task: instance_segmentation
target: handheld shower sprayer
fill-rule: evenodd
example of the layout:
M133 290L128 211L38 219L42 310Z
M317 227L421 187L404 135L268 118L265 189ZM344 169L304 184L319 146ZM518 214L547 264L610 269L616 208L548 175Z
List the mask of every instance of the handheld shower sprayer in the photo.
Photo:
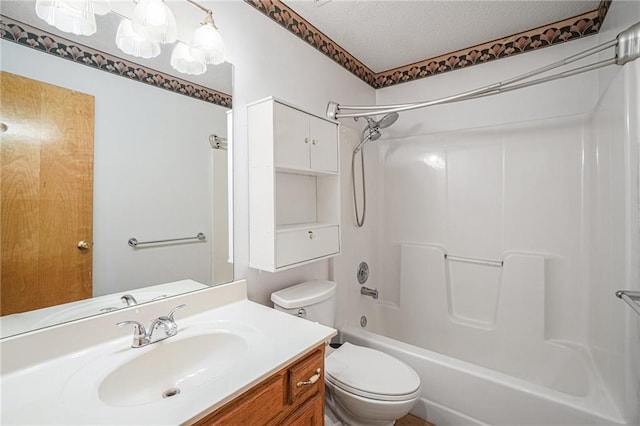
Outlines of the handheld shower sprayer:
M354 153L360 151L365 143L370 141L374 141L380 138L382 134L381 134L380 130L388 127L395 123L395 122L399 117L398 113L394 112L387 114L377 121L370 117L364 117L367 121L367 126L363 130L360 144L355 148ZM359 119L357 117L353 119L356 121Z
M360 143L355 148L352 155L352 183L356 223L359 228L363 226L366 213L366 199L365 176L365 171L364 158L362 149L367 142L376 140L380 138L382 134L380 130L388 127L395 123L399 117L398 112L392 112L385 115L377 121L370 117L364 117L367 121L367 125L363 130ZM361 169L363 209L361 218L359 214L356 191L355 174L355 156L360 151L361 165ZM354 120L359 120L356 116Z

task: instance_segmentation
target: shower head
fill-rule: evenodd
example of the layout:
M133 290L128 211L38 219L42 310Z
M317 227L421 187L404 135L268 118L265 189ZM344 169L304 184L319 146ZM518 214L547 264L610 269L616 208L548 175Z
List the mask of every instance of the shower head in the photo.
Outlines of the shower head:
M367 126L369 129L373 129L377 128L381 129L386 128L390 126L395 123L399 117L398 112L394 112L386 114L378 121L366 116L367 122Z
M381 134L380 129L386 128L390 126L395 123L399 116L397 112L393 112L387 114L377 121L370 117L365 117L367 121L367 126L363 129L361 141L354 151L354 154L361 150L361 149L365 143L370 141L374 141L380 138Z
M382 119L381 118L378 122L378 127L382 129L382 128L386 128L390 126L396 122L400 115L396 112L386 114Z

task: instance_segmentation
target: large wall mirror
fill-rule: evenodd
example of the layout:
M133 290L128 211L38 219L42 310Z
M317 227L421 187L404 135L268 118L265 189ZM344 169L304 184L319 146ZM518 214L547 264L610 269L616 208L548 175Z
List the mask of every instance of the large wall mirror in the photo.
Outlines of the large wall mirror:
M230 159L232 64L209 65L206 72L200 76L181 75L169 66L172 46L163 45L160 57L149 60L129 56L118 50L113 39L122 16L130 12L133 2L111 2L126 8L97 18L98 33L88 37L63 33L36 17L34 1L2 1L1 78L2 87L1 106L1 228L0 338L177 294L204 289L233 280L230 220ZM186 2L169 3L178 23L191 22L178 39L187 39L203 14ZM139 245L129 243L133 237Z

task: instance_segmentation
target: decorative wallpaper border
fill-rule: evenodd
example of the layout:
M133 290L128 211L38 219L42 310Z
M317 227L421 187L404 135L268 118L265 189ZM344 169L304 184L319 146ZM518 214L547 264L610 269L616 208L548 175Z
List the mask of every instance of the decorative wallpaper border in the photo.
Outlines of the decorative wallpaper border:
M597 9L571 18L499 39L392 69L376 73L369 68L307 21L280 0L244 0L249 4L351 72L376 89L423 78L507 57L580 38L598 33L613 0L601 0Z
M252 6L324 54L367 83L375 87L375 73L365 65L294 11L280 0L245 0L245 2Z
M0 14L0 38L87 66L116 75L203 101L227 108L232 108L232 96L158 71L112 55L52 34L4 16Z

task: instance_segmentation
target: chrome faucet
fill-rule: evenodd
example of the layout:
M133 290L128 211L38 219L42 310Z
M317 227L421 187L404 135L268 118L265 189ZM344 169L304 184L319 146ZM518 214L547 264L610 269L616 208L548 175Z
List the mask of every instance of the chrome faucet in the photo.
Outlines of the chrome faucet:
M137 321L132 320L120 322L116 324L119 327L123 327L127 325L134 325L134 330L133 341L131 347L133 348L137 348L146 346L176 335L178 331L178 328L173 316L176 311L185 307L185 304L181 304L169 312L169 314L161 316L153 320L150 325L148 332L145 328L144 325ZM163 333L159 335L158 333Z
M362 286L360 292L363 295L370 296L374 299L378 299L378 291L377 289L373 289L366 287Z
M137 301L133 296L129 294L126 294L120 297L121 301L125 303L127 307L137 305Z

